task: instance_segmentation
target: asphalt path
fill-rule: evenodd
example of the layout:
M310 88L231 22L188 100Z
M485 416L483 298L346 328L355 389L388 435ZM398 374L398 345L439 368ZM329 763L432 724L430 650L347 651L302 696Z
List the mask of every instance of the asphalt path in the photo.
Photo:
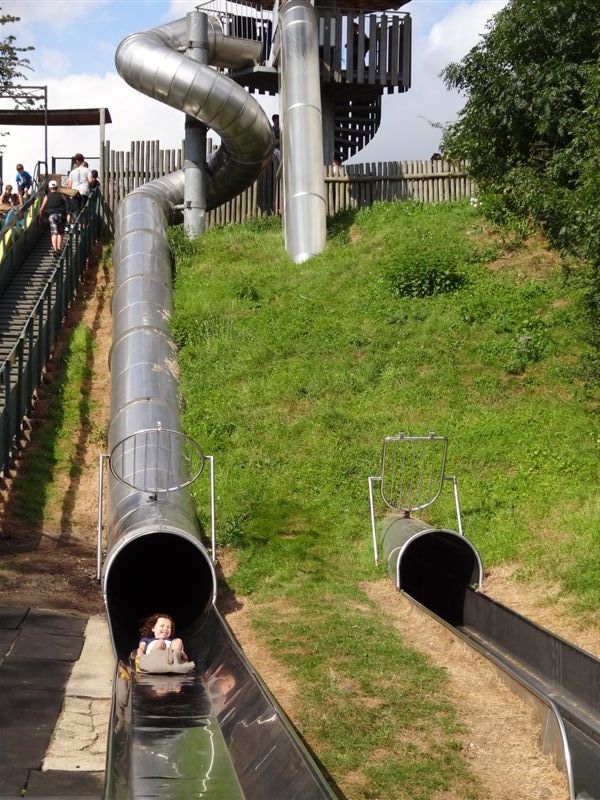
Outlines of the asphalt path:
M24 607L0 607L0 800L58 800L76 797L80 800L102 800L107 733L111 699L114 662L106 621L102 616L87 618L83 615Z

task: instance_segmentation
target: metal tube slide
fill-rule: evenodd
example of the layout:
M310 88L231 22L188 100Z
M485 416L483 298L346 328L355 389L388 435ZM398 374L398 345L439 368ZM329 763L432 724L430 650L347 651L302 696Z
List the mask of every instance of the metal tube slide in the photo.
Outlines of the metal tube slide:
M175 345L168 329L171 312L171 261L166 236L169 191L165 191L161 205L157 202L160 186L155 182L146 193L145 186L127 196L117 211L114 249L113 338L110 357L111 373L111 416L108 437L112 473L109 480L107 523L107 555L101 575L114 650L119 658L126 659L136 639L140 620L154 611L168 608L183 630L198 624L198 620L215 598L216 580L211 561L202 543L194 507L180 466L186 462L179 450L182 437L179 418L180 404ZM169 439L169 449L157 447L159 425L162 430L176 432ZM115 448L120 454L119 476L114 475Z
M182 453L172 451L184 445L179 422L180 404L175 346L168 329L171 307L171 259L166 237L167 226L181 217L177 209L184 197L183 169L137 189L126 197L116 213L114 254L113 337L110 360L112 376L109 452L119 447L128 470L127 479L113 473L109 481L107 527L107 555L102 573L103 590L115 652L124 659L137 635L139 619L157 610L169 608L183 629L197 623L205 609L215 600L216 582L211 560L202 544L193 504L187 488L181 488L187 476L178 474L172 487L173 469L185 462ZM118 47L116 58L118 72L136 89L179 109L220 133L222 145L207 165L208 180L207 199L211 207L237 194L254 180L272 153L272 133L268 118L256 101L228 78L178 52L189 45L187 18L127 37ZM208 57L214 62L240 66L256 58L257 42L227 42L216 19L208 18ZM140 431L171 431L168 448L153 447ZM168 562L160 553L168 551Z
M187 57L180 51L188 46L187 19L183 19L129 36L118 47L115 58L117 70L126 82L135 89L157 100L182 111L216 131L221 138L221 147L207 160L207 206L213 208L235 196L254 181L271 156L273 145L273 136L267 116L257 101L241 87L224 75ZM219 22L209 16L208 35L208 63L220 66L244 66L260 56L260 42L229 39L223 36ZM181 177L181 195L176 202L182 203L183 195L183 177Z
M397 587L436 613L444 614L456 624L462 617L465 592L470 585L481 585L483 578L483 566L478 551L467 538L451 530L430 527L421 520L398 515L389 515L383 519L378 534L383 555L388 564L388 570Z
M108 482L107 551L101 577L114 651L119 660L115 680L104 793L105 800L157 797L167 800L194 798L244 800L282 799L334 800L334 795L298 735L252 669L215 608L216 574L202 539L188 487L198 470L199 450L181 431L176 348L168 327L171 314L171 260L167 240L168 224L179 219L184 190L183 170L136 189L123 200L115 217L111 415L108 435L110 474ZM219 156L210 162L213 204L245 188L270 155L273 137L265 113L228 79L172 50L183 46L184 24L175 23L129 38L120 46L117 59L121 73L134 85L213 126L223 138ZM188 675L139 675L131 671L129 656L138 641L140 620L154 612L171 614L196 669ZM213 23L211 45L219 61L219 37ZM231 43L223 51L232 53Z
M295 263L300 263L323 251L326 243L326 215L318 45L317 19L314 9L308 0L288 0L281 5L278 18L281 45L280 60L280 99L282 116L283 200L284 198L283 221L286 250Z

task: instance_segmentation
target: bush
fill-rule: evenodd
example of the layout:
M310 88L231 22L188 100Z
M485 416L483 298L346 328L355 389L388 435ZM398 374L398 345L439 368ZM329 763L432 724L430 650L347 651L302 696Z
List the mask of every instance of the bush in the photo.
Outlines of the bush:
M449 293L460 289L466 281L466 276L460 267L465 258L460 258L456 252L449 251L441 252L437 249L422 248L418 249L406 248L405 252L400 254L397 262L388 266L386 270L386 277L391 287L396 294L403 297L421 298L437 294Z
M455 204L449 214L444 204L427 208L415 203L389 204L380 216L377 224L385 226L375 231L371 238L373 244L379 239L385 246L386 257L383 266L385 280L395 294L401 297L420 298L453 292L464 286L467 279L467 264L481 261L482 254L477 252L472 240L465 235L465 221L476 219L478 214L468 203ZM373 207L372 214L377 214L379 210Z
M518 332L516 339L513 344L509 360L506 366L507 374L523 374L528 364L539 362L545 355L551 343L545 323L540 320L533 319L525 322Z

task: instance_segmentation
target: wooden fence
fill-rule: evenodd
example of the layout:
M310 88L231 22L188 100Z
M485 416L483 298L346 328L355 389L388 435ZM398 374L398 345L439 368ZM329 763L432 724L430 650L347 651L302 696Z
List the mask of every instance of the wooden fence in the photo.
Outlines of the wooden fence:
M378 162L324 167L326 207L328 216L344 211L362 208L379 201L388 202L409 200L426 203L453 201L471 197L476 190L463 164L441 160ZM183 164L183 148L162 151L158 141L132 142L130 151L112 151L108 141L103 150L102 190L108 210L108 224L112 229L112 216L118 204L128 192L147 182L181 168ZM235 198L207 213L207 227L238 223L252 217L281 213L283 203L280 180L277 171L278 162L273 160L263 171L255 183Z

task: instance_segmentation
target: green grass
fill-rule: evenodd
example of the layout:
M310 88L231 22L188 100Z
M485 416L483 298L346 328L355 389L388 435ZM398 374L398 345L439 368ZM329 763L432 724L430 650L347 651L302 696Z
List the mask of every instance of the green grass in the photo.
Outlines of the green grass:
M55 480L62 475L70 480L77 479L80 469L79 439L82 429L87 430L93 417L93 408L89 398L92 353L94 345L91 330L80 322L69 333L65 347L56 366L57 376L45 386L47 417L44 424L39 426L36 436L36 458L24 458L22 469L15 483L14 494L22 499L19 504L21 515L33 525L39 527L53 507L63 502L64 485Z
M445 698L444 676L406 648L359 589L361 582L382 575L372 568L366 476L378 473L382 437L400 431L419 434L434 430L450 437L448 471L459 477L465 532L478 548L486 565L517 562L525 575L533 573L562 584L576 613L590 616L600 607L599 507L596 498L600 433L594 411L595 396L582 371L585 332L580 317L580 293L576 271L570 277L536 240L521 242L489 229L476 211L463 204L422 207L410 204L380 205L332 221L326 252L302 265L291 264L284 251L279 220L261 220L209 232L196 243L186 243L179 229L171 234L177 261L173 330L180 348L185 429L216 459L218 540L237 549L239 565L233 580L235 590L254 596L263 635L306 690L302 728L334 776L361 769L362 780L347 796L426 798L444 789L476 797L476 785L461 757L455 712ZM455 528L451 492L445 493L428 515L429 522ZM206 522L208 505L205 485L194 487L200 518ZM398 759L365 757L365 751L397 753ZM296 611L281 620L282 604Z

